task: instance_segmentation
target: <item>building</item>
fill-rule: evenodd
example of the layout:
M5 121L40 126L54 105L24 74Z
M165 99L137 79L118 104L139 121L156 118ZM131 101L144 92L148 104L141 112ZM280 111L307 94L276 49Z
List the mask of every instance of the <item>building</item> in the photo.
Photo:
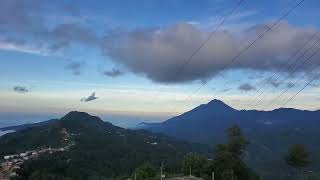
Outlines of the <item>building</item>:
M20 153L20 157L26 157L28 155L25 153Z
M8 155L3 157L5 158L3 159L8 160L12 158L12 156L10 155Z

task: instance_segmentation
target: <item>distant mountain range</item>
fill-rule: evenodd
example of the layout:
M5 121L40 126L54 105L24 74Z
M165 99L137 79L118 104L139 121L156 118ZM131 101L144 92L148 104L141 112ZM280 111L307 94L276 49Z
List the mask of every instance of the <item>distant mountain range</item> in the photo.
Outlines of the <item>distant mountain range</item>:
M48 125L53 123L57 121L59 119L53 119L49 120L37 123L31 123L19 125L14 126L4 127L0 128L0 131L17 131L25 129L39 126Z
M140 124L140 128L169 135L175 137L193 142L204 143L211 145L215 145L225 141L225 130L231 126L236 124L240 126L251 142L246 158L249 164L261 174L275 173L279 175L284 173L286 169L285 163L283 159L289 145L296 143L302 143L309 147L312 152L312 157L314 161L313 168L320 168L320 111L310 111L287 108L282 108L271 111L245 110L237 110L231 107L219 100L213 100L207 104L203 104L187 112L175 117L161 123L144 123Z
M195 152L206 155L210 153L211 149L207 146L194 143L190 143L163 135L142 130L130 130L115 126L110 123L102 121L99 117L92 116L86 113L80 112L71 112L60 119L51 120L41 123L12 127L3 130L15 130L16 132L7 134L0 137L0 156L2 160L5 155L17 154L28 151L45 149L50 147L55 148L63 147L69 144L74 144L68 151L60 152L58 155L54 153L42 155L37 159L23 163L22 168L19 173L22 178L29 179L41 179L45 178L52 179L102 179L107 177L112 179L130 177L135 169L143 164L148 163L158 169L163 162L167 172L179 169L182 158L188 153Z
M299 131L299 129L310 128L317 128L317 125L320 125L320 111L310 111L287 108L282 108L271 111L245 110L237 110L229 106L223 102L215 99L211 101L207 104L203 104L187 112L175 117L161 123L141 123L139 128L150 130L156 132L160 132L183 139L195 142L200 142L210 144L217 144L222 140L225 134L225 130L232 125L236 124L243 128L243 130L249 134L254 133L252 134L260 133L280 128L293 128L294 131Z
M59 162L67 166L68 171L61 171L59 175L75 178L77 174L74 169L86 169L79 174L85 177L89 174L95 174L108 177L123 174L127 176L138 166L146 161L155 165L159 165L162 161L166 162L168 170L176 168L178 162L187 152L197 152L203 154L210 154L210 148L200 143L212 146L226 141L225 130L235 124L239 125L251 143L245 157L245 161L265 179L284 180L288 179L286 175L290 170L283 160L291 144L300 143L304 144L309 148L313 162L308 170L320 170L320 111L310 111L287 108L276 109L272 111L238 110L231 107L219 100L213 100L207 104L200 105L192 110L170 119L162 123L140 123L141 130L131 130L118 127L103 121L99 118L82 112L71 112L61 119L55 119L39 123L4 128L0 130L11 130L18 131L0 137L0 156L17 153L36 148L52 146L60 146L63 142L61 133L64 128L70 134L76 135L71 138L76 144L69 152L65 152L62 157L67 161L76 160L70 165L66 165L64 160ZM26 177L31 177L30 171L40 169L42 173L49 173L57 171L56 166L51 166L51 164L57 165L54 156L48 156L50 164L32 163L28 168L32 167L29 172L24 172ZM93 169L86 166L93 166Z

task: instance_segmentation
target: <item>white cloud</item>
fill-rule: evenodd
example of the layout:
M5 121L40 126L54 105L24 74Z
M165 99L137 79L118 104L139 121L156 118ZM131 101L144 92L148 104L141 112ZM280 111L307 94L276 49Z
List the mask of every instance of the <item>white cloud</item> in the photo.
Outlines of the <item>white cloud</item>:
M12 51L20 52L25 53L37 55L46 56L48 55L48 51L47 53L46 50L36 48L27 46L28 45L21 45L13 43L0 41L0 48L1 50Z

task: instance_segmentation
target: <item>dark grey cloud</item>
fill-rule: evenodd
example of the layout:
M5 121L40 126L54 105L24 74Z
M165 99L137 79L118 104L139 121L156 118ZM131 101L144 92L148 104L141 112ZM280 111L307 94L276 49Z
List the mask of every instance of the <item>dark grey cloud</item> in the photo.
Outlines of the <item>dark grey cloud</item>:
M14 86L13 89L15 92L20 93L26 93L30 91L24 86Z
M275 79L267 78L265 81L266 83L274 87L274 88L278 88L283 85L287 88L291 88L295 86L295 84L291 82L283 82L283 79L277 79L279 78Z
M215 75L219 72L225 70L225 66L234 57L267 27L268 23L255 26L239 35L235 35L227 31L223 31L217 32L213 39L208 42L181 72L179 69L186 60L199 46L204 40L208 36L208 32L202 30L193 24L181 23L162 29L141 29L130 32L121 36L114 36L107 38L108 42L104 49L105 54L110 57L116 62L125 66L131 71L137 74L143 75L156 82L165 83L172 83L187 82L197 80L205 80ZM242 56L232 66L228 66L226 70L243 69L249 69L262 72L273 72L279 69L286 59L288 57L314 35L316 29L305 27L304 28L293 26L285 22L280 24L262 38L250 49ZM301 71L305 71L314 65L315 61L313 61L306 66ZM285 69L282 73L286 73Z
M242 91L247 91L245 92L250 91L256 90L256 88L250 84L246 83L241 85L237 88Z
M124 74L124 72L118 69L114 68L111 69L111 70L103 72L104 75L111 77L114 77L112 78L120 76Z
M82 61L83 62L78 62L75 61L71 62L65 67L66 69L71 70L74 75L80 75L82 72L83 67L87 64L86 63Z
M277 77L277 79L273 78L267 78L265 81L266 83L274 87L274 88L278 88L281 84L281 83Z
M95 96L95 92L94 92L89 96L81 99L82 102L87 102L92 101L97 99L99 98Z

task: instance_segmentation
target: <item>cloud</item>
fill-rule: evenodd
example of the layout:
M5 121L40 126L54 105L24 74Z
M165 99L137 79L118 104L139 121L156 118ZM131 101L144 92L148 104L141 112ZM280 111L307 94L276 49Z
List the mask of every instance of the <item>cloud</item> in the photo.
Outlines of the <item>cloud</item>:
M198 80L203 81L215 75L223 70L248 69L259 71L267 71L272 72L279 69L286 59L295 51L311 38L316 31L312 28L306 27L302 28L285 23L280 24L262 38L251 48L234 63L230 66L225 67L234 57L254 39L265 30L271 23L259 24L251 27L239 35L236 35L226 30L217 32L213 39L207 42L205 46L193 58L188 65L183 68L180 72L181 66L200 45L209 34L194 25L186 23L181 23L161 29L140 29L129 32L120 36L115 36L109 37L103 50L105 54L113 59L113 61L125 66L134 73L145 76L155 82L166 83L177 83L188 82ZM303 67L302 72L307 70L317 62L313 62ZM281 71L286 73L286 70Z
M84 45L99 49L110 59L136 74L141 75L155 82L162 83L180 83L196 81L204 82L224 70L249 69L261 72L278 70L286 58L305 43L315 32L315 28L294 26L285 22L280 24L260 40L234 63L230 66L225 67L237 54L268 27L271 23L253 24L246 19L255 15L256 11L250 11L233 15L230 20L192 59L186 66L181 67L192 54L208 36L210 32L201 25L210 23L178 23L162 28L152 27L130 30L118 28L112 29L101 29L94 26L92 22L84 20L76 6L67 6L63 8L66 4L45 0L31 0L27 1L15 0L0 0L0 49L44 55L58 54L71 47L78 47L73 45ZM306 71L313 67L316 62L313 61L300 70ZM219 22L220 17L214 17L209 21L214 25ZM105 75L118 76L119 72L112 70ZM75 70L74 74L79 75L80 71Z
M221 92L227 92L231 90L230 88L227 88L220 91Z
M245 92L249 91L252 91L257 89L253 86L247 83L241 85L237 88L242 91L247 91Z
M53 43L52 44L48 46L49 51L54 52L56 52L64 49L65 48L70 46L70 42L66 41L61 41Z
M227 22L222 26L219 28L222 30L226 30L230 32L238 34L239 33L245 30L249 27L253 25L254 23L251 21L245 20L247 19L254 16L259 13L256 11L246 11L242 12L239 12L234 14L229 17ZM210 17L204 20L205 21L195 22L189 22L187 23L195 25L197 26L208 31L212 31L211 30L216 28L221 22L222 17L217 15L217 16ZM229 12L224 12L227 13Z
M287 83L286 86L287 88L291 88L295 86L295 84L291 82Z
M45 5L45 0L44 1L38 0L22 1L18 0L1 0L0 7L0 18L1 30L6 32L16 27L15 32L27 32L31 30L32 32L33 28L41 29L42 27L43 20L41 16L35 16L35 13L42 12L42 10L41 10Z
M112 78L120 76L124 74L124 72L118 69L112 68L111 70L107 71L106 70L103 74L110 77L114 77Z
M281 84L281 82L279 82L278 78L274 79L270 78L267 78L265 81L266 83L274 87L274 88L278 88Z
M274 88L278 88L282 85L283 85L287 88L291 88L295 86L295 84L291 82L283 82L283 80L279 80L279 78L274 79L268 78L265 80L266 83L274 87Z
M43 39L47 33L48 29L45 25L45 20L42 14L46 6L46 0L43 1L39 0L22 1L18 0L2 0L0 3L0 33L1 31L0 44L1 44L0 49L15 51L34 54L40 54L41 44L37 39L39 38ZM15 39L14 42L10 40Z
M80 24L73 23L71 24L59 24L52 32L51 30L51 35L55 38L63 42L69 42L67 41L76 42L80 42L84 44L93 44L95 45L99 40L95 33L88 28L80 25Z
M82 70L82 68L87 64L84 62L73 62L69 63L66 67L66 69L71 70L74 75L80 75Z
M26 45L20 42L0 41L0 49L5 50L12 51L16 51L24 53L39 55L44 55L44 57L47 53L45 51L38 48Z
M82 98L81 101L83 102L87 102L92 101L97 99L99 98L95 96L95 92L94 91L91 95L85 98Z
M30 91L24 86L14 86L13 89L15 92L20 93L26 93Z
M75 21L77 15L70 15L70 8L60 8L61 4L46 0L31 0L27 1L13 0L0 0L0 30L1 34L0 39L0 49L2 49L23 52L27 53L44 55L57 53L55 51L61 51L73 44L81 44L98 47L99 43L99 38L92 28L83 22ZM54 8L59 9L56 15L49 13ZM19 40L15 42L9 42L5 39L14 39ZM53 21L52 16L58 16Z

